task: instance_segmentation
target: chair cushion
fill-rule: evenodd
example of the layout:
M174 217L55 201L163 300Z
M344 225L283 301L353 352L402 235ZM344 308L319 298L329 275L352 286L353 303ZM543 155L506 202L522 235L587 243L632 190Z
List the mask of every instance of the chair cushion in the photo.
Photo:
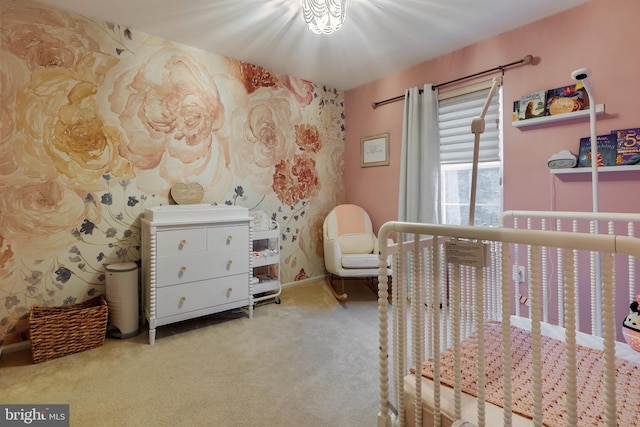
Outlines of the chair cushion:
M363 233L353 233L338 236L336 240L337 240L343 254L372 254L374 247L374 242L371 235Z
M374 268L374 269L378 267L378 258L377 254L346 254L348 255L343 255L341 261L343 268L355 268L359 269L368 268Z
M362 208L356 205L345 204L336 206L333 211L334 211L336 218L337 233L340 235L365 233L369 233L370 231L367 226L370 221L368 220L368 216Z

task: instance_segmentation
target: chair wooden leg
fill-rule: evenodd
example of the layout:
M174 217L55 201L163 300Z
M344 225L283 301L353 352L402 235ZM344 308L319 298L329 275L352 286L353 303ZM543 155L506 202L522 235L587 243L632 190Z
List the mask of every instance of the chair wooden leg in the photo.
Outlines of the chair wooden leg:
M329 277L327 277L327 283L334 297L339 301L343 301L347 299L347 295L344 291L344 280L345 279L341 278L342 286L342 292L341 294L336 291L333 285L333 275L329 275Z
M367 281L366 285L376 296L378 293L377 279L375 282L373 278L368 278Z
M377 280L374 281L374 278L369 278L368 283L367 281L367 286L374 294L378 295L379 289L379 284ZM390 303L392 300L393 295L392 290L392 281L390 276L388 279L388 285L387 298Z

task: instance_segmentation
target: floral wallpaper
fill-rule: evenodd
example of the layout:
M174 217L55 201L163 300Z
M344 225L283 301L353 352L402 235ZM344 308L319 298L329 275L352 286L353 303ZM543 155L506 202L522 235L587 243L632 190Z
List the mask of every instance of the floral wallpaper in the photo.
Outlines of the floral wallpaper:
M226 57L216 55L107 22L99 22L24 1L0 0L0 345L27 340L29 310L32 305L53 306L76 303L104 293L104 265L140 261L140 217L146 207L172 203L169 190L175 183L199 183L205 188L203 203L226 203L264 211L281 225L281 279L283 284L324 274L321 225L328 211L343 200L344 92Z

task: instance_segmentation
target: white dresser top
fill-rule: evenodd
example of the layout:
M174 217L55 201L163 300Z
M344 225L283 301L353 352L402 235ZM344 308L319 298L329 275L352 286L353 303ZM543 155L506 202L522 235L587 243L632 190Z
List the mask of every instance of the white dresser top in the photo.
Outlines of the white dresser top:
M146 208L144 212L144 219L151 222L160 222L164 223L171 222L181 223L194 221L195 222L226 220L245 220L249 218L248 208L238 206L222 205L198 204L188 204L186 205L164 205Z

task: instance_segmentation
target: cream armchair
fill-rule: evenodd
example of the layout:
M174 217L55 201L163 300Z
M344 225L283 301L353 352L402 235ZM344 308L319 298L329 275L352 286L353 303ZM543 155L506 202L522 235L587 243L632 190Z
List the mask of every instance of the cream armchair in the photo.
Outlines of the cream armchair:
M337 300L345 300L347 296L344 287L344 279L349 278L367 278L367 285L377 294L376 284L378 275L378 239L373 231L370 218L366 211L357 205L349 204L343 204L335 207L326 217L323 226L323 241L325 266L329 274L327 282L332 293ZM334 286L335 279L340 279L342 287L341 293L337 292ZM387 266L387 275L391 277L391 270L389 260Z

